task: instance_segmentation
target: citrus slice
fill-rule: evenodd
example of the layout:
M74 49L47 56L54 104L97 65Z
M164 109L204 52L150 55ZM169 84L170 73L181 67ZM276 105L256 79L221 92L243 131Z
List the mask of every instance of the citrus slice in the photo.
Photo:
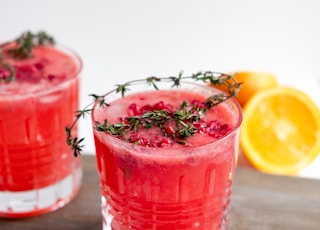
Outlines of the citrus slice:
M241 129L240 140L243 151L248 160L258 169L262 171L275 174L292 175L297 174L314 160L320 151L320 113L319 109L309 96L299 90L288 87L283 87L279 86L272 88L263 90L255 94L247 103L243 110L244 117Z

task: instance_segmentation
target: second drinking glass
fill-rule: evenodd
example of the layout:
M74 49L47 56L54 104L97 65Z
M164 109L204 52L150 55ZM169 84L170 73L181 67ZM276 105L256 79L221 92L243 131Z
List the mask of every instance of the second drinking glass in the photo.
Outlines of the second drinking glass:
M51 211L63 206L76 196L80 186L82 174L80 159L74 158L72 152L66 142L64 126L71 124L79 105L79 86L82 63L78 55L72 51L61 46L54 44L52 38L42 31L37 34L27 32L14 41L2 44L0 48L1 55L0 62L0 217L6 217L15 218L32 216ZM77 135L76 126L72 134Z

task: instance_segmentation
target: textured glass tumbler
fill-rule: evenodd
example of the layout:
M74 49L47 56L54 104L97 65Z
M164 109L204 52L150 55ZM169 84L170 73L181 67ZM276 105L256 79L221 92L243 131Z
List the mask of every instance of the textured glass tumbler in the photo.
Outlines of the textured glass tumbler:
M122 230L127 229L138 230L155 229L159 230L184 229L206 230L211 229L227 229L231 190L239 144L239 129L242 119L241 108L235 100L231 99L223 103L223 111L220 115L225 117L225 121L233 127L229 134L215 141L194 147L162 148L152 148L128 143L110 135L94 130L97 164L101 182L103 225L103 230ZM190 93L195 93L208 97L217 91L213 88L192 83L182 83L182 86L166 96L164 103L171 102ZM119 99L122 95L111 95L106 97L106 101L110 106L101 107L97 105L92 114L92 122L103 121L112 106L120 107L118 102L113 105L112 101ZM143 100L150 100L156 95L154 89L144 84L130 86L129 94L143 91ZM158 83L159 90L171 90L172 83ZM154 103L161 99L154 98ZM138 106L141 101L134 101ZM112 114L117 117L119 113ZM132 102L126 102L127 106Z
M77 54L60 46L59 50L71 57L74 66L76 75L53 85L48 82L48 87L25 92L10 90L4 90L4 86L0 84L0 217L16 218L32 216L51 211L63 206L71 200L77 193L81 184L82 172L80 159L74 157L72 151L66 143L65 126L71 124L74 118L74 113L79 107L79 85L82 63ZM25 86L23 82L20 87L33 87L32 83Z

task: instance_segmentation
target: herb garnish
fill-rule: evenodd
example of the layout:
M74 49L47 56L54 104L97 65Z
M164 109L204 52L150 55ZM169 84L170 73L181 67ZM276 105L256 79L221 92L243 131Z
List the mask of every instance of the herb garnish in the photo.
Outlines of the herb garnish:
M122 122L114 124L110 124L107 119L103 123L96 121L94 129L119 137L126 141L126 132L139 129L139 127L144 128L150 128L156 126L163 130L167 136L169 136L178 143L185 144L182 140L194 134L196 129L192 124L193 121L198 121L204 113L213 107L237 95L241 85L232 75L216 72L209 71L201 72L201 71L190 76L183 76L182 72L179 73L177 77L175 76L161 78L153 76L143 79L129 81L123 84L116 85L116 88L102 95L91 94L94 100L82 110L76 111L75 120L69 127L65 127L67 138L67 143L72 149L75 157L81 154L84 146L83 144L84 138L72 137L71 132L74 127L80 118L84 118L92 112L93 110L92 106L96 103L101 107L110 106L105 99L107 96L113 93L120 93L123 98L126 92L130 89L130 85L142 82L152 86L156 90L158 90L157 82L163 81L163 80L173 82L172 87L179 87L182 80L190 79L195 81L199 81L213 85L224 85L227 89L227 94L218 93L207 98L202 107L190 106L185 102L182 103L181 108L176 110L172 113L170 113L166 110L156 110L147 112L139 116L132 116L128 117ZM176 123L176 131L165 130L165 123L170 120Z
M16 77L15 76L14 67L7 63L3 63L3 58L5 54L11 56L16 59L23 59L30 58L32 53L33 48L37 46L48 45L52 45L55 43L54 38L50 36L45 32L41 31L35 34L29 31L23 33L17 38L13 41L6 42L0 45L0 81L9 82L13 81ZM6 47L10 45L7 49Z
M23 33L17 38L13 41L7 42L0 45L0 60L2 59L3 53L2 49L7 46L14 42L16 43L13 47L8 49L7 52L17 59L22 59L30 57L32 52L32 49L37 46L46 45L52 45L55 43L54 38L50 36L45 32L41 31L35 34L29 31Z

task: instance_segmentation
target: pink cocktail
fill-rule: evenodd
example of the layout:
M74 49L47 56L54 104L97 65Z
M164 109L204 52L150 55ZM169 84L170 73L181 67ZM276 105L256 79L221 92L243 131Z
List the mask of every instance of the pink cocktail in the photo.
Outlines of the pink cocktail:
M125 121L127 117L141 116L149 111L161 111L165 110L171 113L181 106L186 101L189 109L192 106L202 106L206 98L217 93L216 89L201 85L183 82L180 88L169 89L172 84L160 83L159 90L149 89L146 85L134 86L130 86L130 90L126 96L112 95L106 97L106 102L111 106L101 106L97 103L94 108L92 115L96 152L97 164L101 182L103 223L103 228L115 230L132 229L136 230L155 229L159 230L182 229L196 229L200 230L217 229L227 229L232 182L235 170L235 160L238 150L238 138L242 115L240 107L235 100L230 99L212 108L199 120L192 122L197 129L195 134L183 140L176 141L169 136L176 131L170 122L160 127L144 128L129 131L125 136L114 136L109 133L101 132L96 124L103 124L106 119L113 124Z
M81 167L79 159L74 158L72 152L65 142L65 126L70 124L74 118L74 112L79 108L79 76L82 66L80 58L74 53L60 46L38 46L33 49L29 58L15 58L8 50L16 45L13 43L3 47L0 69L0 217L25 217L35 215L57 209L65 204L75 196L81 184ZM9 79L8 65L14 73L14 79ZM74 133L78 132L74 128Z

